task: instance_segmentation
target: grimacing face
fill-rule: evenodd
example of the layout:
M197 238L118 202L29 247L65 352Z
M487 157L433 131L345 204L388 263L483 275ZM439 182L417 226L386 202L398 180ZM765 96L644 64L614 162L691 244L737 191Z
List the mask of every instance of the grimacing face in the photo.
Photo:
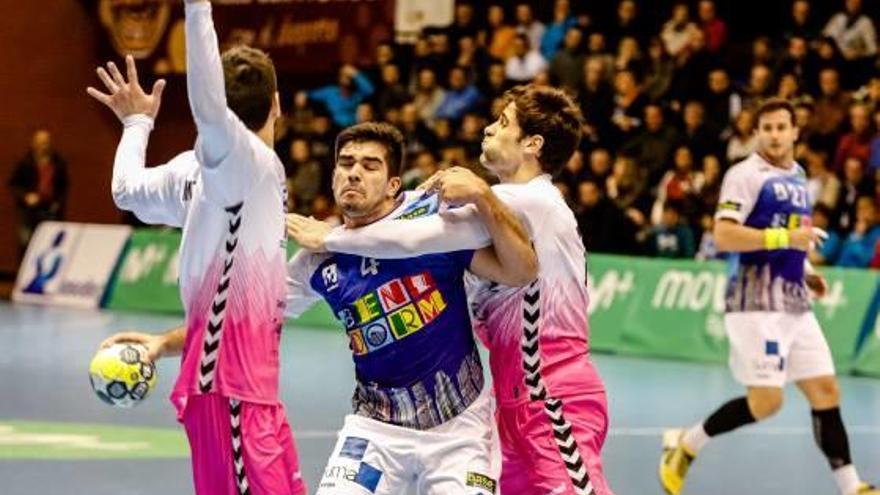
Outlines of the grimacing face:
M98 8L101 23L108 32L112 45L118 54L131 54L138 59L147 58L153 53L166 31L169 21L171 6L169 0L100 0Z
M524 136L516 117L516 107L514 102L510 102L501 113L496 121L487 127L484 131L480 161L483 166L496 176L506 175L514 171L524 162L526 157L530 155L537 156L544 141L538 136Z
M377 212L386 201L395 197L400 187L400 177L389 177L387 159L388 153L384 144L373 141L352 141L345 144L340 151L333 172L332 186L335 200L346 217L355 218L369 216Z
M775 162L784 160L793 153L795 143L798 138L798 128L793 125L791 116L787 110L781 109L762 114L755 130L759 143L759 150L771 160Z

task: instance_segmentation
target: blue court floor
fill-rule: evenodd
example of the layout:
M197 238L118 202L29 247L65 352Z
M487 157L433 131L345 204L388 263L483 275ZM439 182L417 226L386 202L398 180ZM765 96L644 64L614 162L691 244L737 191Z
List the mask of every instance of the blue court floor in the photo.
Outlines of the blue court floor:
M134 433L135 438L116 445L99 435L109 427L150 427L176 438L178 429L168 395L178 367L175 358L159 364L159 385L153 396L134 410L118 410L98 402L90 388L86 369L99 341L122 329L160 331L178 323L176 317L16 306L0 302L0 495L127 495L146 494L179 495L192 493L189 462L184 451L176 454L137 454L138 441L159 438L160 434ZM617 495L660 495L656 472L662 428L694 423L726 400L742 393L723 366L674 362L602 355L594 357L609 391L612 427L604 452L605 470ZM683 493L687 495L832 495L836 492L824 459L813 445L808 407L795 390L789 390L785 410L771 421L719 438L706 448L696 462ZM354 376L346 340L342 333L289 327L283 338L282 396L297 438L304 475L314 489L347 409ZM854 459L865 479L880 480L880 380L845 377L841 379L844 398L843 413L848 426Z

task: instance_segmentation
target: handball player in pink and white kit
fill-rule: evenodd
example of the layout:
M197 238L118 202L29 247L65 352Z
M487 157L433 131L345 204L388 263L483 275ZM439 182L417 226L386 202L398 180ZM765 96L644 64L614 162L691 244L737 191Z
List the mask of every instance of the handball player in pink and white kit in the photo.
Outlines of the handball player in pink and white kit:
M307 492L301 477L293 437L278 395L280 335L286 302L285 174L282 164L273 150L274 124L280 113L273 62L263 52L245 47L236 47L220 55L209 1L186 0L187 68L188 95L198 133L194 150L182 153L164 165L145 169L146 145L158 110L164 81L158 82L149 96L140 88L133 58L127 57L128 81L112 63L97 71L110 94L89 88L89 94L112 109L125 125L114 163L112 190L115 203L146 222L183 228L179 259L179 283L186 316L186 326L161 335L121 332L102 345L125 341L146 344L151 359L182 353L181 369L171 397L186 431L191 449L195 492L200 495L299 495Z
M585 252L573 214L552 182L551 175L561 169L579 145L582 121L578 108L567 95L556 89L529 86L512 89L507 96L509 102L497 121L486 129L481 160L484 167L500 179L501 184L493 187L495 194L518 214L528 230L539 260L539 277L526 287L512 288L471 277L467 287L475 329L488 348L497 406L497 421L503 461L500 484L501 494L520 495L579 494L612 495L602 470L601 453L608 427L605 387L589 356ZM450 207L445 213L407 221L390 220L351 231L329 229L314 220L295 217L294 238L307 248L381 258L401 258L461 249L474 249L488 245L491 238L471 207ZM443 179L455 174L481 180L468 171L453 168L428 179L426 194L436 191L443 197L446 186Z

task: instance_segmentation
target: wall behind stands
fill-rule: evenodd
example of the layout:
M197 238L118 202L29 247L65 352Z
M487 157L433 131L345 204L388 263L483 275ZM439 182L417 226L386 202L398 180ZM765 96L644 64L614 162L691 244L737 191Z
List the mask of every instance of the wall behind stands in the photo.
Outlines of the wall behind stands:
M121 217L110 199L109 180L115 147L121 128L112 113L86 95L84 87L98 83L94 70L99 61L97 48L102 36L101 28L90 11L91 5L69 0L42 0L38 2L5 0L3 14L0 18L0 53L4 53L0 77L0 227L0 271L14 271L17 265L14 209L7 182L15 164L28 150L32 133L43 126L51 131L56 148L68 162L71 184L67 215L70 220L85 222L117 222ZM157 123L148 157L151 163L168 160L191 143L195 133L188 115L183 80L170 82L163 106L166 110ZM169 108L184 109L169 113Z

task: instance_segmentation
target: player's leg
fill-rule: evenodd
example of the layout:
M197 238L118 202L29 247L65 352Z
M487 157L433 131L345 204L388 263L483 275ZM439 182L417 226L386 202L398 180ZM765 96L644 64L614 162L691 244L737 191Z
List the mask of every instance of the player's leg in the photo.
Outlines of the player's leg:
M307 489L300 472L298 456L291 431L282 404L272 406L238 402L234 401L229 404L232 415L233 460L242 467L237 471L237 480L240 486L244 486L244 479L252 494L306 495Z
M412 430L397 427L354 415L348 415L339 435L320 482L316 495L394 495L407 492L414 478L415 452L418 447L412 436Z
M603 473L601 459L601 449L607 433L607 407L604 394L590 394L562 399L549 398L544 401L533 402L514 408L505 409L503 414L515 417L515 430L510 432L520 446L514 459L505 456L502 478L501 493L513 493L527 495L561 494L566 495L612 495ZM511 465L511 459L517 464Z
M793 334L792 329L784 327L783 313L750 312L745 313L732 313L725 315L725 326L730 344L730 366L735 379L747 387L747 395L726 402L703 421L685 430L669 430L664 433L662 454L659 471L661 484L668 494L680 494L686 476L695 457L711 438L734 430L771 416L781 408L783 401L783 387L787 379L786 362Z
M814 436L817 444L828 460L840 492L844 495L865 494L880 494L878 490L874 489L861 481L851 458L848 437L842 418L840 408L840 389L835 375L833 362L830 350L813 313L806 313L792 318L791 325L797 325L801 330L792 345L792 351L790 355L790 375L810 404Z
M189 441L192 461L194 488L197 495L239 495L239 489L236 478L233 456L232 424L230 412L229 399L217 394L189 396L183 418L183 422Z
M427 431L414 432L414 439L419 446L419 471L416 484L418 495L492 495L498 492L498 482L500 467L500 457L493 417L493 406L488 389L462 413L445 423Z

